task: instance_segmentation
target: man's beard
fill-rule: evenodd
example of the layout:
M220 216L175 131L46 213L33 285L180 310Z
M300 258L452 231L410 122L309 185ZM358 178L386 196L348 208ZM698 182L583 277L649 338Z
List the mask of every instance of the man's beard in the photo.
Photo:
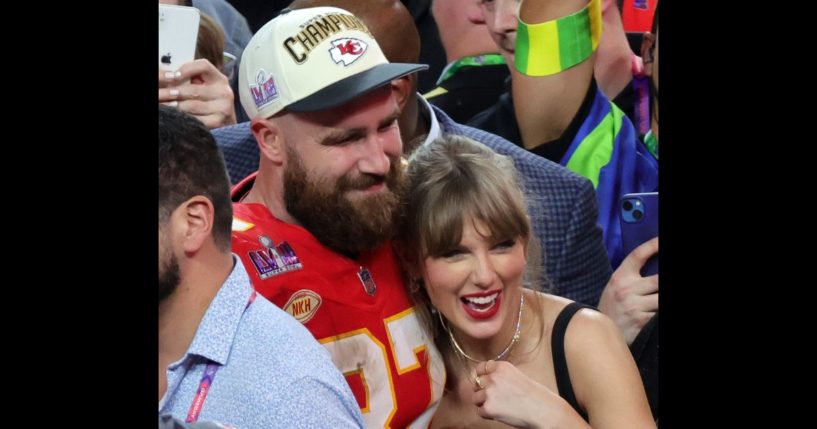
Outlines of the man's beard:
M287 210L298 221L324 245L336 251L353 258L365 251L370 251L392 237L397 219L400 196L403 188L402 171L398 160L392 160L391 167L386 176L363 175L356 178L343 175L333 187L324 180L316 182L310 181L299 155L292 150L288 150L289 163L284 173L284 198ZM387 189L374 196L351 201L344 195L347 191L364 189L384 181Z
M160 303L174 292L180 283L180 274L178 261L171 249L169 260L163 262L159 272L158 281L159 292L158 293Z

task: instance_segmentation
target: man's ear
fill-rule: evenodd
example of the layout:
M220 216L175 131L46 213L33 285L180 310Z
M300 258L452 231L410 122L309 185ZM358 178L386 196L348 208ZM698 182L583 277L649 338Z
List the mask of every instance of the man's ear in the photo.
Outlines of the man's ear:
M262 118L253 118L250 125L251 130L258 144L259 150L262 156L267 158L277 164L280 164L285 159L285 151L283 145L283 135L280 126L274 121Z
M642 39L641 50L641 55L644 65L644 73L648 76L652 76L652 64L654 60L655 35L649 32L645 32Z
M391 87L395 95L396 100L401 111L404 111L409 99L409 95L410 95L414 86L414 81L416 78L416 73L411 73L411 74L401 77L392 81Z
M194 254L200 250L208 240L212 240L212 231L214 219L214 207L212 201L206 197L201 195L196 195L181 204L177 210L177 217L176 222L182 243L182 248L186 254Z

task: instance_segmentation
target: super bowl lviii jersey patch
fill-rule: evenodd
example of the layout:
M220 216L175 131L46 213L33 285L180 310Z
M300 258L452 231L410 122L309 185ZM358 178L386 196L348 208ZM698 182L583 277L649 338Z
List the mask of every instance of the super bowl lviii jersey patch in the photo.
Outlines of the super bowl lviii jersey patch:
M287 242L283 242L276 245L269 237L262 235L258 237L261 246L255 250L250 250L248 254L252 263L262 280L286 272L303 268L300 260L292 248Z

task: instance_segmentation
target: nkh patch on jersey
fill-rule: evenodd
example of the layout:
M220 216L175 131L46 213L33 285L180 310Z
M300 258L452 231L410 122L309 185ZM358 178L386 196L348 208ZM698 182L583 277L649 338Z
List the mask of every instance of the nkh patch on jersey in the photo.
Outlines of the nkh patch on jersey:
M307 289L301 289L292 294L288 302L284 305L283 309L297 320L303 324L307 323L316 313L322 302L321 297L316 293Z

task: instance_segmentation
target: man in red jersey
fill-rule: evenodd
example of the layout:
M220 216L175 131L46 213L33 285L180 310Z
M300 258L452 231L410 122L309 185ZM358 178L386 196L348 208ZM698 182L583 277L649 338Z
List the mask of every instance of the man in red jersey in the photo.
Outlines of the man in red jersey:
M399 199L401 140L397 122L400 112L390 81L424 68L423 64L389 63L366 26L349 12L338 8L322 7L284 12L259 30L245 49L240 68L239 92L242 104L252 120L251 129L261 151L259 170L234 187L233 250L241 257L257 291L301 321L330 352L337 367L344 373L358 401L367 427L426 427L441 397L445 377L442 360L421 326L402 281L400 270L389 242Z

